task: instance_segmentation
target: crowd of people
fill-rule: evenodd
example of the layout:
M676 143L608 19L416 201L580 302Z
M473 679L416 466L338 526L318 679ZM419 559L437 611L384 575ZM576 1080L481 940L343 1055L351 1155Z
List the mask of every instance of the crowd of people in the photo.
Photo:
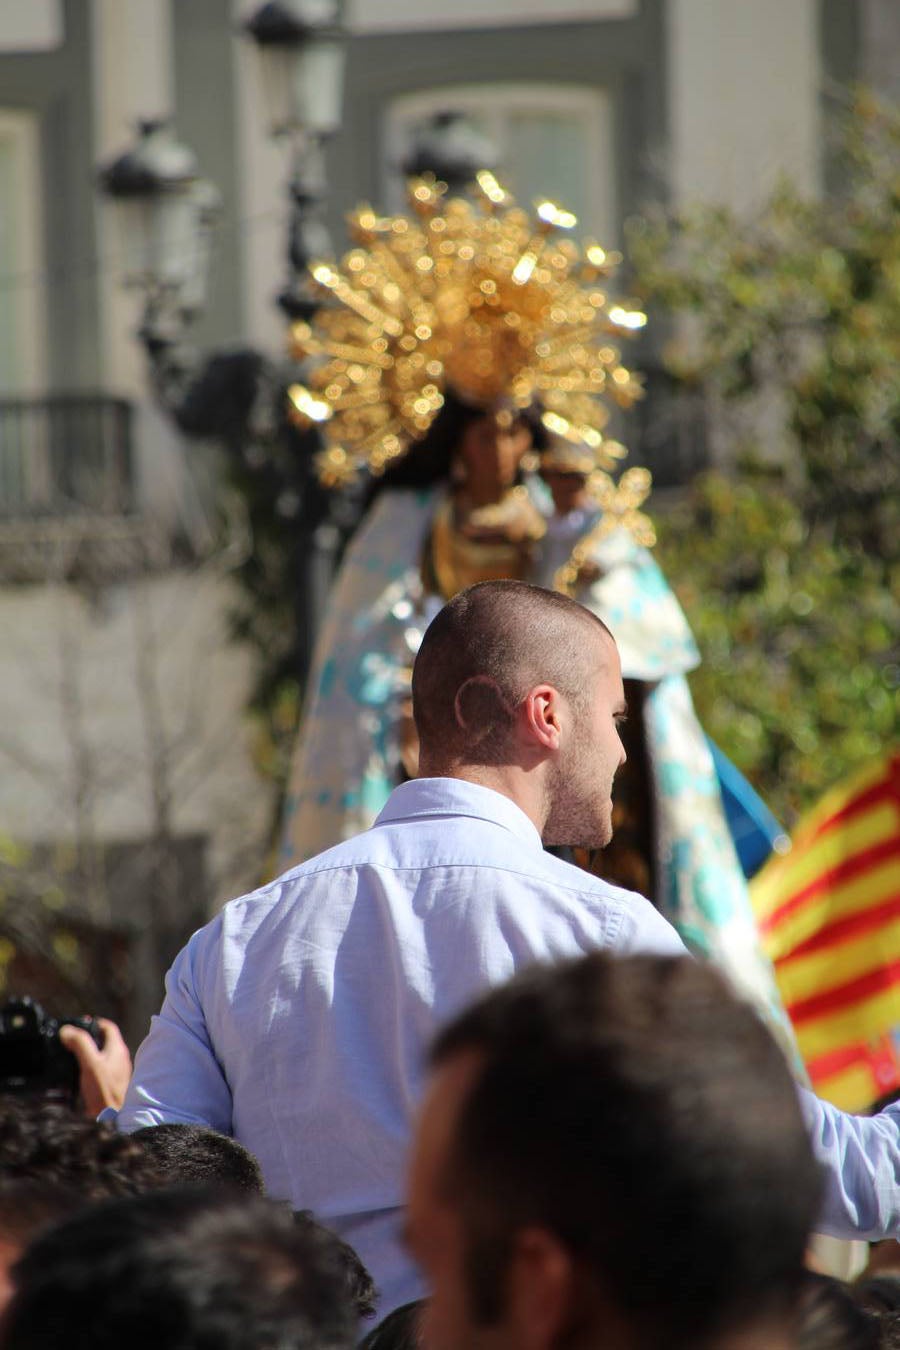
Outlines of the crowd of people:
M439 1350L481 1345L699 1350L874 1350L900 1345L900 1259L892 1266L883 1248L872 1270L850 1286L807 1268L808 1240L819 1211L822 1186L793 1082L781 1052L759 1018L712 969L687 957L596 954L531 967L476 1001L441 1030L429 1048L427 1079L407 1169L405 1243L427 1278L428 1294L381 1317L378 1290L354 1250L310 1214L267 1196L260 1165L237 1140L202 1126L168 1123L124 1133L60 1104L9 1097L0 1106L0 1346L5 1350L79 1349L208 1350Z
M396 788L373 827L230 905L188 943L168 974L165 1001L133 1065L112 1028L102 1049L75 1027L64 1036L80 1063L85 1112L11 1098L0 1103L0 1254L3 1276L0 1348L149 1346L183 1350L348 1350L364 1337L368 1350L513 1350L772 1350L900 1346L900 1246L900 1140L896 1107L869 1119L846 1116L797 1086L782 1051L754 1008L709 965L694 959L650 902L546 852L544 845L602 848L611 838L613 780L625 757L618 729L627 712L616 641L597 617L564 595L519 582L497 580L464 589L432 621L416 657L412 690L420 775ZM814 1232L885 1241L871 1270L851 1286L809 1269Z

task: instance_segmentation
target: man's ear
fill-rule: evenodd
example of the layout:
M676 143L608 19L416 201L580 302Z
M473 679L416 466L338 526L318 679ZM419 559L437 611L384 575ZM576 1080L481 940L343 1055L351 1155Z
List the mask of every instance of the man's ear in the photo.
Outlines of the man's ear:
M549 684L537 685L528 693L520 706L521 728L527 740L534 746L547 751L556 751L559 747L561 732L561 708L562 700L558 691Z
M572 1258L563 1245L548 1231L539 1227L530 1227L521 1230L516 1234L508 1268L507 1293L507 1314L512 1335L511 1342L521 1350L546 1350L558 1343L571 1322L573 1301L575 1294L575 1273Z

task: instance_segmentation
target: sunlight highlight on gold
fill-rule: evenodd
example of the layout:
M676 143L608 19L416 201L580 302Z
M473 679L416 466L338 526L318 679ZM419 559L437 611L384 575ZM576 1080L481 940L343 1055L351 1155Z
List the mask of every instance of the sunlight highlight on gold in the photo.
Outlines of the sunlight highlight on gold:
M364 469L377 476L425 435L444 403L445 390L486 409L503 400L520 409L536 406L550 431L589 447L600 469L611 468L623 451L603 435L610 415L607 400L627 409L642 392L639 379L620 364L620 354L609 338L640 327L646 316L623 305L611 305L594 282L620 259L591 242L584 250L563 233L578 224L575 215L550 201L539 201L533 214L519 207L490 171L479 172L472 199L446 196L446 185L426 176L409 183L411 216L381 217L365 204L350 215L351 248L340 262L316 261L310 276L332 299L310 320L292 326L292 355L309 363L307 385L291 386L288 413L299 425L319 424L325 445L316 462L322 481L337 487Z

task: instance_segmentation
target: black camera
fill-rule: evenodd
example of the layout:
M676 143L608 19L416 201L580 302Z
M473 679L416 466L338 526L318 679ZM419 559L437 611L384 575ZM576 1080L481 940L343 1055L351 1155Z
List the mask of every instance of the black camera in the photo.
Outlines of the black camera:
M62 1025L72 1025L87 1030L98 1046L102 1046L102 1033L93 1018L54 1018L47 1015L39 1003L27 997L9 1000L0 1007L0 1094L35 1095L72 1104L76 1102L79 1089L79 1067L74 1055L61 1044L58 1033Z

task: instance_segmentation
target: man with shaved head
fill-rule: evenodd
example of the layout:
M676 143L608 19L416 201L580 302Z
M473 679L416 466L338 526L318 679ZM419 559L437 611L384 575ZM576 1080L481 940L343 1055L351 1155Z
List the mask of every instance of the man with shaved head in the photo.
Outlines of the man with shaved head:
M626 713L619 658L610 630L592 613L561 594L514 581L481 583L459 594L436 617L423 639L413 674L413 708L420 739L419 776L464 779L500 791L519 804L539 830L543 843L602 847L610 841L613 776L626 757L617 730Z
M189 941L168 975L166 1000L136 1058L134 1078L118 1121L125 1131L169 1121L191 1121L234 1135L260 1160L268 1192L316 1214L355 1246L382 1290L381 1314L422 1294L423 1287L399 1241L404 1162L428 1044L439 1025L483 991L535 961L577 955L599 947L669 953L684 951L677 935L645 898L618 889L544 852L543 843L600 846L610 839L612 777L625 758L617 728L626 711L618 655L610 632L588 610L557 593L513 581L484 582L457 595L434 619L422 642L413 673L414 712L420 740L420 777L396 788L372 829L295 868L257 892L234 902Z
M420 777L396 788L371 830L345 841L230 905L189 941L168 974L166 1000L136 1058L134 1077L118 1121L124 1131L173 1120L198 1123L235 1136L260 1160L268 1193L314 1213L355 1247L381 1289L381 1315L424 1294L426 1288L399 1240L404 1168L427 1047L437 1029L485 991L526 966L601 950L683 955L680 938L649 902L545 853L542 843L600 847L610 840L612 780L625 758L617 728L626 711L618 653L610 632L586 609L556 593L514 581L496 581L463 590L437 616L423 638L413 674L414 712L420 739ZM809 1097L805 1105L814 1145L830 1169L826 1228L841 1235L893 1235L900 1226L900 1153L895 1122L855 1121Z

